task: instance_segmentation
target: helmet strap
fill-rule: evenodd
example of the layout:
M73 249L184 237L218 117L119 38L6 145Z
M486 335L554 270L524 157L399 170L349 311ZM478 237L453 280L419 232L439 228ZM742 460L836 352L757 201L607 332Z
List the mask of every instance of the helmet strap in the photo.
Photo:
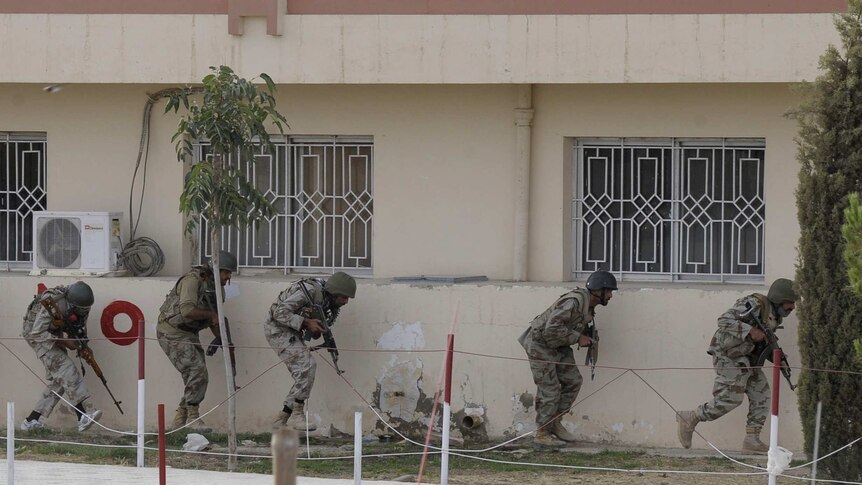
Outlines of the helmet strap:
M593 296L599 299L599 303L604 306L608 303L608 300L606 299L605 290L603 287L602 289L600 289L598 294L593 291L595 290L589 290L589 293Z

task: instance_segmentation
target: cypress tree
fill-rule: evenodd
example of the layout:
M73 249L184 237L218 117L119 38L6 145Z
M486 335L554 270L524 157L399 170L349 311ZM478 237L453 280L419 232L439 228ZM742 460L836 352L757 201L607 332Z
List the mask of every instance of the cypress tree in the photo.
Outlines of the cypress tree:
M849 197L849 206L844 210L845 218L845 222L842 228L842 234L845 242L844 259L847 266L848 276L849 282L853 291L858 298L862 298L862 206L860 206L859 197L859 193L852 193ZM854 345L858 358L862 360L862 339L858 338L854 340Z
M862 376L853 373L825 372L821 370L862 371L853 344L862 329L862 300L855 295L848 281L848 267L843 257L845 245L841 230L849 194L862 190L862 0L850 0L847 14L836 15L835 24L842 41L841 50L831 45L820 58L821 75L814 82L803 86L803 103L792 115L799 121L798 158L801 165L797 193L797 210L801 232L796 280L802 300L799 306L799 343L803 366L810 369L801 373L798 397L806 448L810 453L813 445L817 401L824 403L819 448L821 456L833 451L862 436ZM820 462L819 468L833 479L862 481L862 446L856 445Z

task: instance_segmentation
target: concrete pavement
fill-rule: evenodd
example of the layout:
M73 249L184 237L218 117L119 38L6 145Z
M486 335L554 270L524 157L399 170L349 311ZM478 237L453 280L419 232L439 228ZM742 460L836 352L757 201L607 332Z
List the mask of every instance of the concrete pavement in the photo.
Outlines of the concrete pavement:
M14 485L96 485L110 483L128 485L151 485L158 484L159 474L157 468L141 468L113 465L101 465L32 461L15 459L14 464ZM273 485L273 477L268 475L168 468L166 472L167 484L198 485ZM354 485L354 479L332 479L299 477L296 485ZM7 461L3 458L0 462L0 485L8 485ZM363 480L362 484L377 485L403 485L403 482L380 481L371 481Z

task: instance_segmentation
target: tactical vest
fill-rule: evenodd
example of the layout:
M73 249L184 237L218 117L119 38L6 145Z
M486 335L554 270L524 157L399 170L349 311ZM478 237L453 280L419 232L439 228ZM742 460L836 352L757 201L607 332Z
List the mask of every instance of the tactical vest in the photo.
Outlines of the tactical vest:
M536 316L531 322L531 326L535 329L541 330L555 307L560 303L566 300L575 300L576 302L572 311L574 315L575 312L582 313L584 306L589 295L587 290L581 288L577 288L562 295L555 301L553 306L547 309L542 313Z
M65 299L66 287L62 286L48 289L40 294L35 296L28 306L24 318L23 323L22 336L27 337L30 333L35 322L36 316L43 307L41 303L45 298L52 298L56 303ZM52 325L51 333L56 334L60 334L63 329L55 329Z
M320 301L312 301L305 304L297 313L306 318L320 318L316 314L313 305L318 303L322 308L326 318L326 322L328 326L334 325L340 310L338 306L334 305L330 299L325 296L325 281L318 278L304 278L296 282L289 287L287 291L287 295L292 295L298 293L304 294L301 285L305 285L305 288L311 298L320 297Z
M164 302L160 308L159 324L165 323L174 329L186 332L197 333L201 330L209 327L209 320L194 320L183 318L179 307L180 299L178 289L181 282L186 278L198 278L200 284L195 308L211 311L215 311L215 305L214 282L210 282L205 276L207 272L204 268L196 268L179 278L171 291L167 294ZM163 327L162 331L168 330Z
M594 319L592 314L586 315L585 310L588 304L589 294L588 290L581 288L577 288L562 295L555 301L553 305L537 316L531 321L530 325L518 339L522 346L526 346L528 340L538 339L538 342L544 342L542 333L547 322L555 308L567 300L574 300L570 321L574 321L574 315L579 314L584 316L584 326ZM583 332L584 329L572 328L576 332Z

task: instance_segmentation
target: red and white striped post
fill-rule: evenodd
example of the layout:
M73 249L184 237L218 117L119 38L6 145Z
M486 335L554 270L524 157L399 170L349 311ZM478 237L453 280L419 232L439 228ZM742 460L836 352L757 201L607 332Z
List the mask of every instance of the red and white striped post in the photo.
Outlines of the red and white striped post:
M144 467L145 421L145 343L145 323L142 317L138 322L138 371L137 404L137 467Z
M770 432L770 436L769 455L773 457L777 456L778 440L778 420L779 398L780 380L781 376L782 352L780 349L773 349L773 375L772 398ZM773 472L769 472L769 485L776 485L776 481L777 475Z
M454 341L454 334L450 333L447 340L447 345L445 379L445 393L443 410L442 437L441 472L441 485L448 485L449 452L450 427L451 415L451 406L452 372Z

